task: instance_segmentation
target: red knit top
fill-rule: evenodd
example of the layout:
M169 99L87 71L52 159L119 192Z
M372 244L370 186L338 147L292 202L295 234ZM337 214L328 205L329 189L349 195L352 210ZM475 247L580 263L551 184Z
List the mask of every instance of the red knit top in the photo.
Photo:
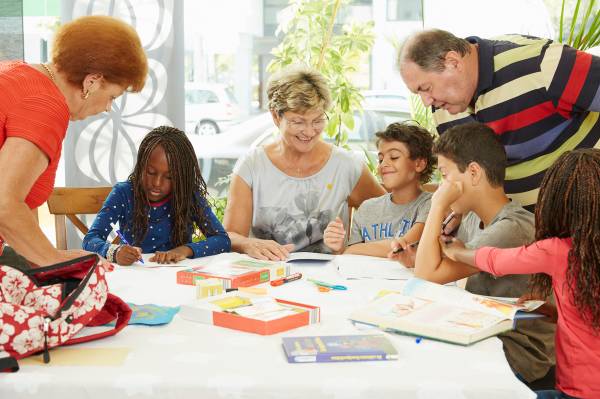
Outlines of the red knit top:
M8 137L20 137L33 143L48 157L49 163L47 167L34 183L26 199L27 205L31 208L36 208L45 202L53 190L57 166L60 158L63 140L65 136L69 120L69 111L66 100L56 85L45 75L28 65L20 61L0 61L0 149Z

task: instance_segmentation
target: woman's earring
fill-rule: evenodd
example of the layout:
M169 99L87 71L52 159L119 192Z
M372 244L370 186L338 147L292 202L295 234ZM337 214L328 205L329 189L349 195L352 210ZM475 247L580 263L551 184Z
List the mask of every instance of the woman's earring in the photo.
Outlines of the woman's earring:
M86 100L88 99L90 95L90 91L88 90L84 93L82 93L82 97L85 101Z

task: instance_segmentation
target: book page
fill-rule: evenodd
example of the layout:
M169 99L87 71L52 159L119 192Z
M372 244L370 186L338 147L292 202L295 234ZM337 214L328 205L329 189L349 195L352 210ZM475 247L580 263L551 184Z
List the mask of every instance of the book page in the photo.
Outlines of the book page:
M376 257L357 255L338 255L334 262L340 274L347 279L378 279L401 280L407 280L415 276L413 271L407 268L398 262Z
M425 325L431 328L453 333L469 335L480 332L500 322L506 318L479 311L460 307L450 304L431 301L413 297L409 297L398 294L389 294L374 302L372 310L380 316L385 318L402 320L415 325Z
M472 294L456 287L450 287L425 281L417 278L414 278L407 281L402 291L402 294L413 297L422 298L437 302L448 303L468 309L493 315L497 317L509 319L514 319L516 313L520 310L530 311L540 306L544 302L540 301L531 301L527 306L521 305L516 305L516 299L513 304L511 301L501 300L497 298ZM509 300L512 298L504 298Z

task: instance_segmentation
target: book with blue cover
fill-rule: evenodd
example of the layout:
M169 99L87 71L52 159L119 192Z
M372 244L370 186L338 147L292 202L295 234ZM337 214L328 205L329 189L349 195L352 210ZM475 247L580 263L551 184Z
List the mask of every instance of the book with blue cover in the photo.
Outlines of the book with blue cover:
M362 335L318 336L288 337L282 338L284 350L289 363L328 362L357 361L398 360L398 353L390 341L383 335L362 334Z

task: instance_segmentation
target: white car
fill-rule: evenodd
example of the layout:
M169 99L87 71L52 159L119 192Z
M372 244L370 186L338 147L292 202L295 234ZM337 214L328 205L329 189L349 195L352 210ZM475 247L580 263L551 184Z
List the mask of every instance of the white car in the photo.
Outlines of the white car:
M366 109L385 110L403 110L410 113L410 93L406 90L369 90L361 92L364 98L363 105Z
M215 135L226 129L233 124L238 122L241 116L240 109L231 90L222 84L197 83L185 85L185 108L186 130L187 134L206 135Z

